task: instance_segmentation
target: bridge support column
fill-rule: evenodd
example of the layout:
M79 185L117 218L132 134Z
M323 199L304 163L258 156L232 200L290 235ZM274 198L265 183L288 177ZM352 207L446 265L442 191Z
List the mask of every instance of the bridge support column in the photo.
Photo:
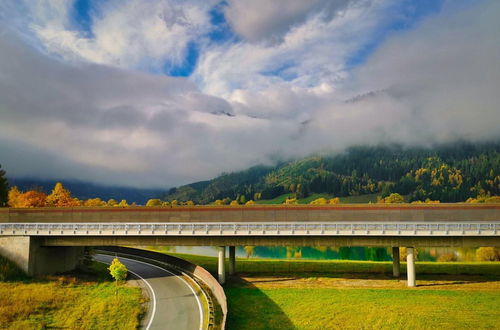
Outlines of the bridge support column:
M407 258L407 283L408 287L415 287L416 285L415 265L414 260L415 260L414 255L414 248L412 247L408 247L406 248Z
M23 236L0 236L0 254L14 263L27 274L31 276L43 275L69 271L74 269L78 264L83 253L85 247L45 247L40 245L41 239L37 237Z
M235 257L235 246L229 246L229 275L234 275L235 273L236 267L235 269L236 264Z
M218 280L220 284L224 284L225 282L225 250L226 250L225 246L221 246L219 247L218 248Z
M397 277L396 278L400 277L400 254L399 247L392 247L393 265L393 277Z

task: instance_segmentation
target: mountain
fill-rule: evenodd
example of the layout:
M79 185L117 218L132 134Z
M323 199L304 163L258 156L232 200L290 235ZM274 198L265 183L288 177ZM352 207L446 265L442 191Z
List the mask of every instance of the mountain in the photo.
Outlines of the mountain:
M130 203L135 202L139 205L145 205L148 199L157 198L165 194L167 190L153 189L146 189L112 186L99 185L91 183L78 181L66 180L57 180L62 183L64 187L70 190L73 196L83 200L98 197L106 201L112 198L118 201L125 199ZM16 186L21 190L25 191L35 188L40 189L46 193L50 193L56 182L56 180L46 180L23 178L8 178L9 186Z
M399 145L383 146L363 146L351 147L341 154L331 155L317 155L278 164L274 166L256 166L243 171L223 174L211 180L186 185L172 189L162 197L167 200L185 201L190 200L203 204L210 203L218 199L228 201L232 200L269 199L288 193L298 198L304 198L312 194L323 193L338 197L377 194L384 197L393 192L408 196L409 201L430 199L445 202L453 202L464 201L468 198L487 194L500 195L500 142L492 142L476 144L461 142L428 148L420 147L404 147Z

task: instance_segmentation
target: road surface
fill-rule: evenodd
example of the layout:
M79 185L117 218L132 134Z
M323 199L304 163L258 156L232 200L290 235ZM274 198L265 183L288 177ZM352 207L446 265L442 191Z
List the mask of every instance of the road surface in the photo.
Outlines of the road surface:
M150 292L150 306L144 324L146 330L160 329L189 330L195 330L202 329L202 310L200 301L191 287L183 278L167 270L161 268L155 265L122 257L118 257L131 273L139 277L144 281ZM97 254L94 258L98 261L110 264L114 257L101 254Z

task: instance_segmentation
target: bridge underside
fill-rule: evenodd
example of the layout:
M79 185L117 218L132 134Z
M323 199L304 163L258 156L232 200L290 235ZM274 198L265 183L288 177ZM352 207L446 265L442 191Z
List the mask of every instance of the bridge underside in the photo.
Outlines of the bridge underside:
M284 236L168 236L96 236L92 237L86 236L42 236L39 237L41 246L112 246L116 245L137 246L253 246L359 246L381 247L402 246L425 247L467 247L498 246L500 241L498 236L425 237L407 236Z

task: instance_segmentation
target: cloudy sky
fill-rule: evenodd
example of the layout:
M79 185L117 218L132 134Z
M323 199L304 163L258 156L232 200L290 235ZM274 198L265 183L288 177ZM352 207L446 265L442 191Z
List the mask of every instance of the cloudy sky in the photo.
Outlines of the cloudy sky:
M444 0L211 0L135 1L113 0L1 0L0 5L0 162L10 177L33 177L51 179L78 179L98 183L148 187L167 187L209 178L224 172L243 169L252 165L319 152L339 152L351 145L397 142L407 145L429 145L462 139L480 141L500 138L500 1Z

